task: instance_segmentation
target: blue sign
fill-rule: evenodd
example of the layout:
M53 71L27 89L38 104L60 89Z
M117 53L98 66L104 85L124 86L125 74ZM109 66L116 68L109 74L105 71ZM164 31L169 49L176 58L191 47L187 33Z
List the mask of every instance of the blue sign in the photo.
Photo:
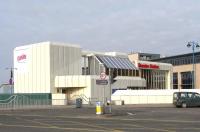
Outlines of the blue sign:
M96 84L99 85L107 85L108 84L108 80L96 80Z

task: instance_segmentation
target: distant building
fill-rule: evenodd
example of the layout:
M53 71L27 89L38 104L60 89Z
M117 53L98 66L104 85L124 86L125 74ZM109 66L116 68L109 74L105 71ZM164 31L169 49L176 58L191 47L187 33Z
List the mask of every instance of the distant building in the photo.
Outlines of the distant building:
M192 57L193 59L193 54L191 53L186 54L178 55L166 57L165 58L151 59L151 61L163 62L164 63L169 63L173 65L173 89L191 89L192 87L192 81L193 75L192 77L193 66L193 62ZM200 56L200 52L196 52L195 55L195 63L194 67L196 72L195 76L194 85L196 89L200 89Z
M154 59L159 59L160 58L160 54L146 53L135 52L134 54L134 52L132 53L128 54L132 56L130 57L134 60L137 60L146 61Z

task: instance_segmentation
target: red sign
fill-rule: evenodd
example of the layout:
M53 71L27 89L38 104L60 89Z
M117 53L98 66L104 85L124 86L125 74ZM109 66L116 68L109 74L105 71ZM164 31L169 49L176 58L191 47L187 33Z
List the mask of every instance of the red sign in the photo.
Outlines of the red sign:
M149 69L159 69L159 66L155 64L144 64L138 63L138 67L140 68Z
M25 54L23 54L19 56L18 55L17 60L18 62L22 62L26 60L26 58L27 58Z
M104 72L100 73L100 79L104 80L105 78L106 80L106 74L107 73Z

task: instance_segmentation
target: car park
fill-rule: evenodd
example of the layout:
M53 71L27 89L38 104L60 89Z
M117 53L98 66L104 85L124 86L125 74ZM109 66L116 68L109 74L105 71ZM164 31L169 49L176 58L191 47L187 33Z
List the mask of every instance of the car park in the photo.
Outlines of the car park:
M184 108L189 107L193 107L200 106L200 94L195 92L175 92L173 95L173 104L177 107L182 107Z

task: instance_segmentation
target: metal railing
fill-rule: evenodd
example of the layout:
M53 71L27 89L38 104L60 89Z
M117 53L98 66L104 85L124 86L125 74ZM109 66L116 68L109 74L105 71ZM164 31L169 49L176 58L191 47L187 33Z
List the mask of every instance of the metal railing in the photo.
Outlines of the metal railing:
M71 104L75 104L75 102L76 98L80 98L86 102L87 103L91 105L97 103L95 102L99 100L96 98L90 98L83 94L79 94L81 95L73 95L69 101L68 99L68 103Z
M13 95L8 98L4 100L0 100L0 110L15 109L35 108L50 107L52 106L52 100L50 99L31 99L26 97L22 95Z

